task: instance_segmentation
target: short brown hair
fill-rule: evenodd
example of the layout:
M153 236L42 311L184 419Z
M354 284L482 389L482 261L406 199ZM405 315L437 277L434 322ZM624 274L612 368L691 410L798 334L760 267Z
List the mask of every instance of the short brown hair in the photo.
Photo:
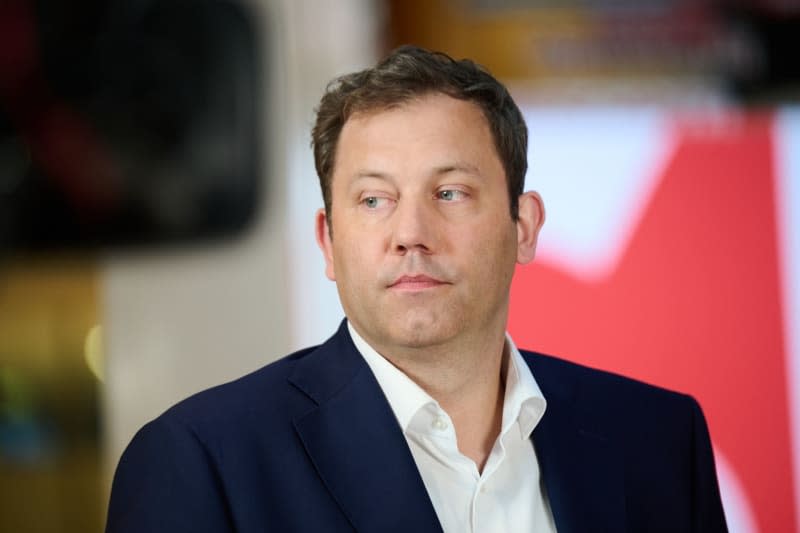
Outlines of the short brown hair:
M518 197L522 194L527 166L527 128L521 113L505 87L484 68L468 59L456 60L443 53L430 51L416 46L404 45L392 51L374 67L339 77L329 83L316 111L316 121L312 131L312 145L317 173L329 222L331 211L331 182L339 136L347 120L354 114L389 109L429 93L441 93L451 97L472 102L480 107L490 127L496 150L505 170L512 220L518 220Z

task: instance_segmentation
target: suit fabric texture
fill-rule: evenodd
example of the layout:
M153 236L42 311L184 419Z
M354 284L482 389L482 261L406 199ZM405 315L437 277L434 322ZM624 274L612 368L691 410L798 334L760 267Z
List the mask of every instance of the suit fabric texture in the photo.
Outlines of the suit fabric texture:
M204 391L174 406L138 432L122 456L114 477L106 533L343 532L438 532L442 530L402 432L373 374L355 347L343 322L336 334L320 346L299 351L235 381ZM520 350L547 400L547 411L531 436L541 468L542 483L559 533L608 532L726 532L708 430L698 403L691 397L537 353Z

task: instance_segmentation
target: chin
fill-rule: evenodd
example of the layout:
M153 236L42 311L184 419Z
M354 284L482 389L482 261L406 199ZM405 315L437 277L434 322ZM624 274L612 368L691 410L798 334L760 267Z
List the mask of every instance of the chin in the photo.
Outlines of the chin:
M397 344L406 346L412 348L422 348L441 344L452 338L456 335L456 329L455 324L445 324L437 323L429 318L425 320L410 320L401 328L395 328L392 336L395 340Z

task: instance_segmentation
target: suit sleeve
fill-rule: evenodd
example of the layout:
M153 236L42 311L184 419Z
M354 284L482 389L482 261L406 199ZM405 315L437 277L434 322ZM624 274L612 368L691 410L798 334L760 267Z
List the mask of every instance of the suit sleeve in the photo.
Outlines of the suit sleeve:
M706 422L701 408L697 401L692 398L693 431L694 441L693 476L693 498L692 502L693 530L698 533L713 532L728 532L727 528L720 495L712 447Z
M159 419L144 426L133 439L120 460L113 482L105 533L212 533L222 533L234 531L223 489L209 452L191 429L173 422Z

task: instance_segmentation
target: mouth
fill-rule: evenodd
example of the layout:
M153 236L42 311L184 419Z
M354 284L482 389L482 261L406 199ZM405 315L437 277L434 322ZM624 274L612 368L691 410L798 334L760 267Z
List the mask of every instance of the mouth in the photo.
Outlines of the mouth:
M390 289L405 291L419 291L431 289L448 284L445 282L423 274L419 274L417 275L402 275L389 285Z

